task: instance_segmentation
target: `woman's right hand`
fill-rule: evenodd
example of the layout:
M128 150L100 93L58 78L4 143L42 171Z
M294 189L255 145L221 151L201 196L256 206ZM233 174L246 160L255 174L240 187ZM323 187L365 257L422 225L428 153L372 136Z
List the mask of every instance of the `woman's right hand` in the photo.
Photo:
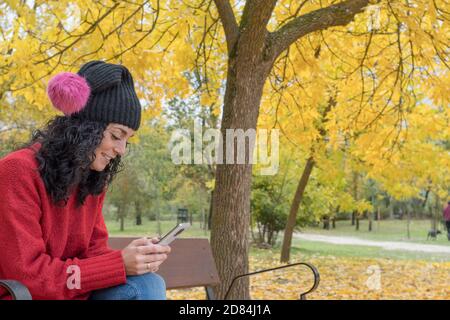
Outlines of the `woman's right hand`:
M140 238L133 241L121 251L125 266L126 274L129 275L139 275L151 272L156 272L159 268L160 264L167 259L167 254L171 251L170 247L156 244L158 240L157 238L148 239L149 238L145 238Z

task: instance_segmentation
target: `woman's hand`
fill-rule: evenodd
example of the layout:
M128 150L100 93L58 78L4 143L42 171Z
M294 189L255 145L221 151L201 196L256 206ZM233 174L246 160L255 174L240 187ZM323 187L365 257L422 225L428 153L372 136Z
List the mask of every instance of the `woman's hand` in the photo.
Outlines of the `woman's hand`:
M121 251L125 266L126 274L129 275L139 275L151 272L156 272L159 268L160 264L167 259L167 254L171 251L171 247L155 244L160 240L157 238L150 239L145 238L140 238L133 241Z

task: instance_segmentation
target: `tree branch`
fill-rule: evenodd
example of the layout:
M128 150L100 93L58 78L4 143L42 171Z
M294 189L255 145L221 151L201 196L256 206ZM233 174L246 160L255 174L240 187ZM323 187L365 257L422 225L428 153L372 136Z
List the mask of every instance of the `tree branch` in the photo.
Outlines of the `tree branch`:
M231 6L229 1L219 0L214 0L216 6L224 29L227 42L227 47L230 54L237 40L239 33L239 28L237 23Z
M277 0L247 0L243 12L239 27L241 38L240 42L244 43L243 47L240 48L240 54L244 55L253 52L260 52L264 46L268 32L267 29L267 25L271 17L276 4Z
M272 53L275 54L275 58L290 46L294 42L304 36L312 32L326 29L335 26L344 26L351 22L356 14L361 13L369 3L369 0L347 0L335 5L313 11L298 17L292 20L270 35L269 40L272 46Z
M81 40L84 36L93 33L102 20L103 20L109 15L114 12L114 11L120 4L121 3L117 2L104 14L97 20L81 35L75 40L63 49L53 54L42 60L36 62L35 64L39 64L44 63L59 55L61 60L61 56L65 53L64 52L68 50Z

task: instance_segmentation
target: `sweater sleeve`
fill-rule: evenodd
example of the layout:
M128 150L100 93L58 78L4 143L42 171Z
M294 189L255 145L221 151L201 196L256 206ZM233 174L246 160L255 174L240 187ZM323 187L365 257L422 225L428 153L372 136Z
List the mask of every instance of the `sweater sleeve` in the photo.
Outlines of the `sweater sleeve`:
M42 213L38 183L40 178L39 173L34 171L26 160L16 158L0 161L0 194L2 198L0 202L0 213L1 217L0 230L0 278L14 279L20 281L28 287L33 299L76 299L85 297L91 291L121 284L126 282L126 278L122 256L119 251L107 251L99 255L81 258L63 259L51 256L47 253L40 224Z
M99 204L94 229L90 240L89 247L86 254L86 257L90 257L97 256L102 254L114 252L115 250L109 248L108 243L108 232L105 224L104 217L102 211L105 195L106 191L99 196ZM120 249L118 252L120 253Z

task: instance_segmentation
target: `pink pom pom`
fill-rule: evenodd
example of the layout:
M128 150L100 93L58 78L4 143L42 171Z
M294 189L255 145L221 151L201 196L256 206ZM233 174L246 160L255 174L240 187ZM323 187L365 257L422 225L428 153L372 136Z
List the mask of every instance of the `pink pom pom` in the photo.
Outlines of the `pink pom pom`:
M91 90L85 78L73 73L63 72L53 77L49 82L47 90L47 93L54 106L66 115L70 115L80 111L84 108L89 98Z

